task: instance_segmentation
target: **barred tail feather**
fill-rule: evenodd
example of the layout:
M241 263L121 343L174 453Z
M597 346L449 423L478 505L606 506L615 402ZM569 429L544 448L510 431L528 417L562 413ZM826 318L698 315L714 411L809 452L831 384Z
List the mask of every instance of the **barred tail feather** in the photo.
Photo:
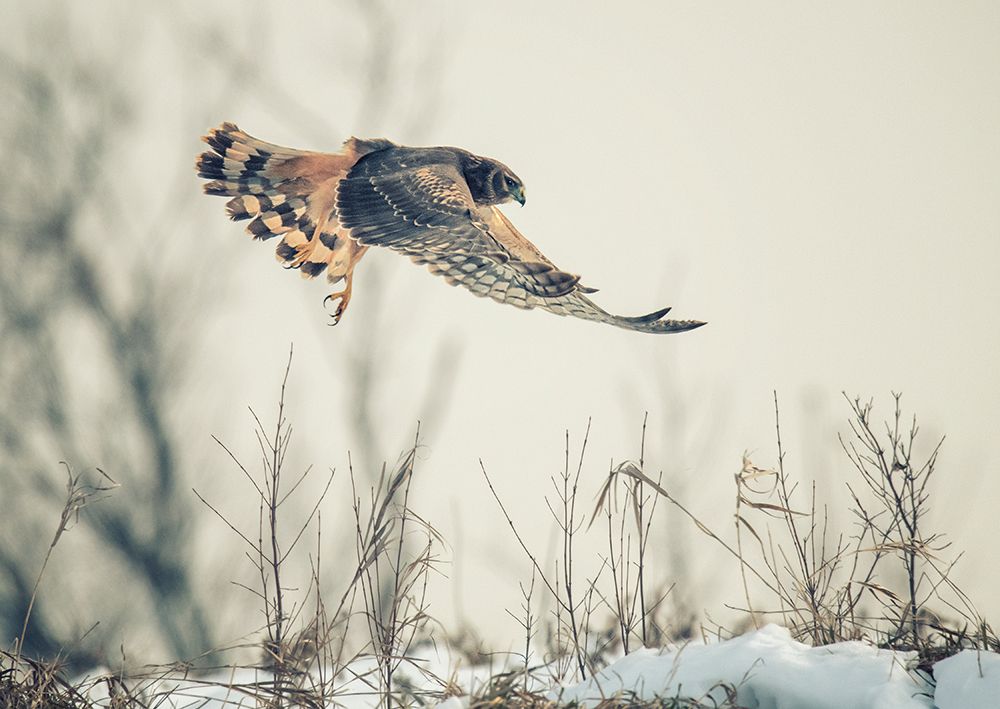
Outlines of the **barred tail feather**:
M297 150L259 140L242 131L234 123L224 123L202 138L212 148L197 157L196 169L199 176L207 180L203 190L208 194L231 197L226 204L226 212L232 221L247 221L246 231L257 240L267 240L277 236L282 237L276 248L276 257L288 268L298 269L303 277L312 278L326 271L331 282L341 280L355 246L341 231L335 210L337 185L361 155L380 146L375 143L353 139L346 143L343 152L334 154Z

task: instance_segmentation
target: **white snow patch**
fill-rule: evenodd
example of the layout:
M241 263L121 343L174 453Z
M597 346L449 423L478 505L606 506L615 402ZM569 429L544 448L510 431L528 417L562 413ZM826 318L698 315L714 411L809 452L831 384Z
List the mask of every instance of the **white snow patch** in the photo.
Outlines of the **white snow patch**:
M934 665L934 673L936 681L935 702L936 709L997 709L1000 705L1000 655L993 653L965 650Z
M737 688L739 704L758 709L930 709L933 689L924 678L908 670L916 654L881 650L860 642L849 642L814 648L792 640L788 630L775 625L769 625L761 629L730 640L711 644L690 644L677 648L636 651L614 663L589 681L549 692L550 698L591 707L610 696L633 692L637 698L647 700L659 697L713 698L717 701L726 695L718 686L722 682Z

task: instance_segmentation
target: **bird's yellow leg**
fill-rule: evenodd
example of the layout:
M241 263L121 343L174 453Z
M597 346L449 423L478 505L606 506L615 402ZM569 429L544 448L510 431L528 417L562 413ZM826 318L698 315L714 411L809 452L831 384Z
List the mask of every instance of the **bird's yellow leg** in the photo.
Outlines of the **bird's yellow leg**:
M329 294L324 300L324 306L329 301L337 301L337 305L332 317L332 325L338 324L350 301L352 293L353 273L353 268L345 276L345 286L343 290Z
M352 293L353 283L353 272L356 265L368 247L362 247L352 254L344 277L345 281L345 286L343 290L329 294L324 300L324 305L329 301L337 301L337 306L332 316L333 321L331 325L338 324L350 301Z

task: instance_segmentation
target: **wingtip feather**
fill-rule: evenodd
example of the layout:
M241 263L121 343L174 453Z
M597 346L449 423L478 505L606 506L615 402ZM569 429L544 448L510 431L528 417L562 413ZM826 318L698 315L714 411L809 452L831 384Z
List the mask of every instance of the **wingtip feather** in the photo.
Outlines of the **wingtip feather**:
M641 316L625 317L621 319L634 323L639 324L654 322L659 320L673 309L669 306Z

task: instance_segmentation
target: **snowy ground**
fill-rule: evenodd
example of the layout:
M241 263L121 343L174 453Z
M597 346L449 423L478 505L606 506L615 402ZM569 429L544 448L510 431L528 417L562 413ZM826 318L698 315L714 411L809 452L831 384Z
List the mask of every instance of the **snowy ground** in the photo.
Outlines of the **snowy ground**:
M934 682L914 668L914 654L879 650L859 641L814 648L792 640L786 629L771 625L728 641L708 644L692 643L660 650L642 649L615 661L597 676L578 684L546 688L548 698L564 703L575 702L580 707L594 707L604 698L621 695L644 699L680 697L705 700L712 707L726 696L726 687L735 688L739 705L755 709L1000 709L1000 654L966 651L938 663L934 669ZM163 680L157 690L174 690L169 701L158 706L217 708L255 705L254 698L235 686L268 680L261 673L245 669L215 680L231 686L210 686L203 682ZM427 669L440 677L453 678L464 690L475 692L497 668L469 668L457 670L439 657L427 657ZM369 686L355 679L339 687L335 705L352 708L375 707L379 699ZM454 697L439 704L440 709L462 709L468 705L468 697ZM437 689L427 678L409 678L413 685ZM354 666L355 675L364 675L370 667ZM95 696L106 685L100 684L94 690Z

